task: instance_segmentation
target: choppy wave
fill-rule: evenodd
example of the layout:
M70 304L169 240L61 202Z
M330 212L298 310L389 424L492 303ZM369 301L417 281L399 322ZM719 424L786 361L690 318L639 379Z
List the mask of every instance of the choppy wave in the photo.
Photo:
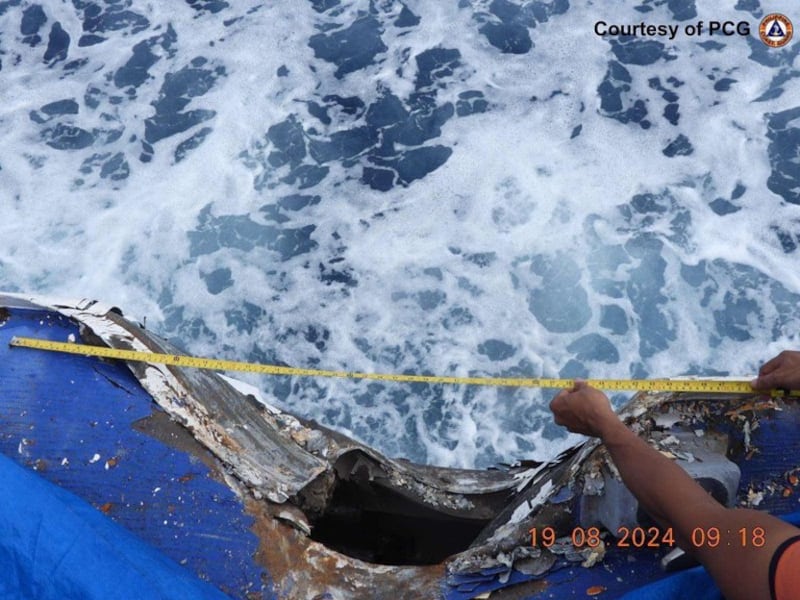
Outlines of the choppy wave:
M800 277L797 270L800 192L797 42L772 50L760 42L754 29L768 7L752 0L697 6L694 1L583 3L517 0L234 2L220 0L150 3L136 0L50 3L8 0L0 4L0 209L0 286L9 290L96 297L117 304L194 353L332 369L467 375L632 377L752 373L763 359L797 342ZM556 452L566 440L545 409L552 392L275 378L257 382L280 405L344 430L391 454L441 464L479 466ZM611 23L685 24L724 19L751 23L751 35L636 39L597 37L592 30L599 18Z

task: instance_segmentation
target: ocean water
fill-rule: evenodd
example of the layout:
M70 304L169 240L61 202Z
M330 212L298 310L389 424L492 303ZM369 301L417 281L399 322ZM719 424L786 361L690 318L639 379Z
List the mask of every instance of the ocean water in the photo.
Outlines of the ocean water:
M800 40L774 50L758 40L758 22L767 13L793 7L759 0L578 2L565 0L192 0L168 2L114 0L47 2L3 0L0 14L0 289L68 297L91 297L112 303L195 354L329 369L458 375L637 378L691 374L748 376L780 349L800 346L800 153ZM477 467L554 454L569 441L546 410L553 390L513 390L277 378L253 380L277 405L344 431L388 454L436 464ZM596 35L596 22L678 26L675 37ZM747 24L730 36L707 30L711 21ZM690 36L684 28L703 20L703 34Z

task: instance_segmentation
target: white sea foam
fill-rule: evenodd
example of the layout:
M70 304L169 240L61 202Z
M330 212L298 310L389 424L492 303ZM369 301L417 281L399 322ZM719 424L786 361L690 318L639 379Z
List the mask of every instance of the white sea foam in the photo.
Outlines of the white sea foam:
M405 30L385 24L377 63L336 79L336 66L315 56L307 41L322 23L349 24L368 1L346 3L340 14L318 14L308 2L250 3L214 14L194 11L185 4L131 4L151 22L146 30L113 34L107 43L77 48L82 25L69 5L47 7L42 44L32 49L21 41L19 9L3 13L0 125L0 285L7 289L67 296L92 296L119 305L195 353L338 369L554 376L575 367L594 377L666 376L692 372L751 374L762 360L797 341L797 309L774 303L769 287L779 281L789 293L800 294L795 252L783 252L774 226L796 235L800 210L766 188L771 172L766 115L794 107L798 78L788 80L778 98L756 102L779 71L750 59L751 49L744 38L713 38L725 47L709 51L682 35L665 45L674 59L626 67L631 76L624 107L643 99L652 125L649 130L602 115L598 90L613 58L610 43L591 34L594 21L640 22L633 2L578 6L529 30L536 47L524 55L501 54L478 30L489 3L407 2L421 24ZM553 391L395 387L341 381L287 382L282 379L257 383L282 406L347 431L387 452L429 462L468 466L555 453L566 445L545 407ZM408 103L416 77L415 55L438 46L460 50L460 66L438 86L437 103L456 102L461 91L480 90L489 104L487 112L444 122L441 136L427 141L453 149L446 164L407 186L380 193L357 181L360 171L333 160L325 180L305 191L286 183L255 189L254 180L269 170L248 165L242 153L253 153L270 127L295 114L323 137L359 124L342 108L329 108L329 126L309 118L308 103L332 94L360 97L367 107L387 90ZM291 228L314 225L315 249L282 261L274 249L223 244L213 252L193 253L189 232L198 231L204 206L214 219L232 215L265 225L260 208L290 193L319 194L321 202L289 214ZM141 161L144 120L154 115L163 80L200 56L226 71L205 94L192 98L186 109L214 110L210 133L202 143L177 164L173 153L187 135L159 140L149 163ZM123 130L118 140L80 150L53 150L28 114L64 98L76 98L81 112L61 119L84 129ZM169 24L178 36L173 49L154 48L158 58L133 100L109 78L129 60L134 44L165 33ZM537 289L565 286L551 311L577 293L573 282L583 288L589 312L574 331L549 327L530 308ZM65 77L62 61L49 68L41 61L50 25L57 19L72 37L68 61L85 57L89 63ZM637 271L643 257L628 253L619 263L612 248L647 238L660 241L663 272ZM79 171L91 155L119 153L129 162L130 176L117 181ZM617 352L578 361L571 343L599 332ZM730 2L698 7L700 20L756 20ZM665 211L625 218L621 211L637 193L660 198ZM667 104L653 80L679 96L679 123L673 126L662 115ZM708 207L715 198L730 199L738 184L747 189L734 203L741 210L720 217ZM693 154L668 158L661 151L682 133L692 142ZM230 315L247 302L265 311L244 328ZM228 268L233 285L213 293L204 277ZM320 280L320 265L350 274L355 285ZM675 22L665 5L646 14L648 22ZM707 269L695 286L682 277L682 265ZM609 305L622 314L616 334L602 318ZM83 97L92 86L100 90L97 108L86 107ZM399 3L377 3L380 16L399 12ZM500 340L507 355L490 356L488 340ZM692 220L677 234L672 220L683 212ZM737 80L726 93L713 88L723 76ZM549 276L536 266L544 255L554 260ZM597 286L598 277L610 281L617 296ZM750 266L751 275L741 275L731 264ZM648 340L660 330L675 339Z

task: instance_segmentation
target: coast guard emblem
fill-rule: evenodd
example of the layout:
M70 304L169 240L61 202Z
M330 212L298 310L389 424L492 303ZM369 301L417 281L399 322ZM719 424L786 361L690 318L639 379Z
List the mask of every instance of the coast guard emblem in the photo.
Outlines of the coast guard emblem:
M770 47L777 48L785 46L791 39L793 35L793 26L791 22L785 15L778 13L773 13L764 17L761 21L759 27L759 35L761 40Z

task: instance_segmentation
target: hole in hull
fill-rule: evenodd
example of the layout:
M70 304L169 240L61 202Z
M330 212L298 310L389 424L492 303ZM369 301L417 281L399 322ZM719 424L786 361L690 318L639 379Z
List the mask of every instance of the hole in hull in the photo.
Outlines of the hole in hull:
M373 563L399 565L422 565L437 564L446 558L467 548L489 521L452 516L431 509L403 496L396 491L374 484L339 479L336 484L332 497L325 511L314 523L312 538L341 553Z

